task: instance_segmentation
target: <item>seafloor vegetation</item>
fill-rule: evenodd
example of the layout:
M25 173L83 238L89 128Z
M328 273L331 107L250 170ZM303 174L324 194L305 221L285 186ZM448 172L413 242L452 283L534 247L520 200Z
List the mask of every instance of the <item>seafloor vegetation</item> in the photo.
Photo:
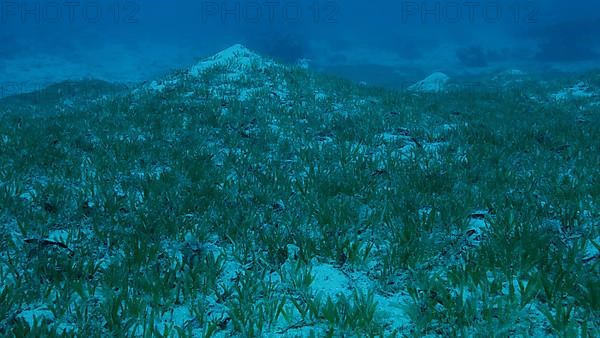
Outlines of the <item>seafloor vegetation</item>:
M600 99L593 88L600 88L599 72L547 79L512 72L481 78L476 82L498 90L493 94L462 85L435 94L392 90L359 85L295 67L278 65L247 52L176 72L159 81L125 87L97 81L67 82L36 93L7 97L0 104L0 335L20 337L63 336L223 337L460 336L600 336L600 231L599 227ZM552 95L581 81L588 85L589 95Z

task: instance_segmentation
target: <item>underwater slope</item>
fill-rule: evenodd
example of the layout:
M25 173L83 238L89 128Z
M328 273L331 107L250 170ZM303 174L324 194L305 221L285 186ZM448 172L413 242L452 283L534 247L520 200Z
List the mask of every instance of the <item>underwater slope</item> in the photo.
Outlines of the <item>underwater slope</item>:
M187 69L176 70L169 76L88 100L75 93L54 103L35 102L46 114L22 115L27 106L3 100L0 129L0 334L5 335L156 336L444 336L463 335L556 336L598 333L599 289L598 165L600 161L598 100L599 74L590 73L573 78L540 80L512 70L480 82L512 95L464 95L473 88L447 81L434 91L420 91L428 85L401 92L363 86L273 62L237 44Z

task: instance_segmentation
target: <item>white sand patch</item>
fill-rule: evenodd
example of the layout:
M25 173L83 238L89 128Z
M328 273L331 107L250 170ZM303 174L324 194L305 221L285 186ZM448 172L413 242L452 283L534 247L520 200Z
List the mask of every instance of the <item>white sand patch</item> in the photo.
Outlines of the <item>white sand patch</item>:
M27 309L18 314L17 317L23 319L30 327L34 327L34 322L40 322L45 320L52 323L55 319L55 315L51 312L47 306L42 306L34 309Z
M583 257L584 262L595 262L595 260L600 259L600 236L598 236L593 240L589 239L591 240L586 241L585 247L584 250L584 259Z
M388 143L392 143L401 141L408 142L412 142L412 138L409 136L404 135L400 135L393 133L389 132L385 132L382 134L378 135L378 136L383 142Z
M526 73L518 69L510 69L502 72L492 78L494 80L504 79L514 77L522 77L526 75Z
M567 100L570 98L588 98L597 95L591 88L582 81L580 81L572 87L563 89L556 93L551 95L552 98L558 101L562 101Z
M66 245L67 243L67 239L69 238L69 234L68 231L64 230L51 230L48 236L48 240L52 241L53 242L64 244Z
M306 70L310 68L310 64L312 60L311 59L303 58L302 58L297 61L296 65L301 68Z
M408 295L404 295L397 293L387 296L375 295L374 299L377 303L377 319L381 321L387 328L388 333L396 331L401 332L411 325L411 318L407 315L406 310L412 300Z
M273 64L273 62L262 57L240 44L236 44L210 57L199 62L190 69L190 74L193 76L198 76L208 69L219 65L227 67L229 71L234 71L239 76L250 68L253 67L258 67L259 69L263 69Z
M318 102L322 102L328 99L329 97L328 95L321 91L317 91L315 94L315 100Z
M428 152L435 155L439 155L443 154L442 151L449 144L446 142L432 142L430 143L425 143L423 144L423 148Z
M363 272L346 273L330 264L317 263L312 266L312 273L315 278L311 287L315 294L322 293L325 299L329 297L336 299L341 296L351 297L355 290L364 295L374 292L374 299L377 309L376 314L377 320L382 322L390 331L401 330L410 325L410 319L406 313L406 307L411 298L407 295L396 294L392 295L382 295L375 292L376 286L374 282Z
M504 74L514 76L522 76L526 74L526 73L518 69L510 69L512 70L505 71Z
M445 87L450 79L446 74L439 72L435 72L424 79L414 84L407 89L411 91L422 92L434 93L443 91Z
M322 293L325 299L328 297L335 299L340 295L350 296L352 294L351 281L349 277L345 275L342 271L329 264L317 263L312 266L312 271L314 278L314 280L311 286L315 294Z
M149 88L153 90L158 92L162 92L165 88L165 85L162 83L159 84L157 81L152 81L149 86Z

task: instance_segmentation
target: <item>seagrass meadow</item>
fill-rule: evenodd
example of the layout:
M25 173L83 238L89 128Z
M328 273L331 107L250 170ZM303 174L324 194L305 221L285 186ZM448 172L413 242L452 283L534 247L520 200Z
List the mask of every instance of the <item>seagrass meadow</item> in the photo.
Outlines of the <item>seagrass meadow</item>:
M187 69L176 70L160 79L142 84L114 84L97 80L58 83L42 90L3 98L0 102L0 335L11 337L510 337L598 337L600 333L600 172L600 72L593 72L544 78L519 72L505 72L471 79L455 81L452 90L418 91L377 88L273 61L236 45Z

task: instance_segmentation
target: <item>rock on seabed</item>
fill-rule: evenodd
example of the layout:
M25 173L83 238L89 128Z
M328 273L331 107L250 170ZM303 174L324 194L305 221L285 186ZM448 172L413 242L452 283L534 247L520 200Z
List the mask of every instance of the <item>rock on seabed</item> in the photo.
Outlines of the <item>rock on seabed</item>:
M450 79L448 75L440 72L435 72L424 79L410 86L408 89L412 91L421 92L439 92L443 91L446 85Z

